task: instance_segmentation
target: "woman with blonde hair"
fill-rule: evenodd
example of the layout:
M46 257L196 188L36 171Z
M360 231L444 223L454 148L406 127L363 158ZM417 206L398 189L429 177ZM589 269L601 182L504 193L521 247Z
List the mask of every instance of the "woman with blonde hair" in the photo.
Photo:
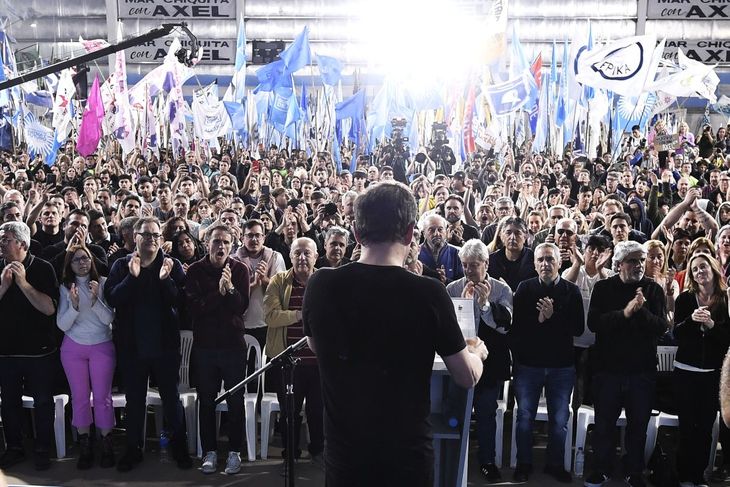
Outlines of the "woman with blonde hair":
M673 373L679 422L680 445L677 455L677 469L680 482L687 482L697 485L705 484L704 474L712 443L712 431L719 406L719 389L720 371L724 357L730 345L730 319L728 315L727 285L719 264L715 258L703 253L695 253L688 261L685 283L686 290L677 298L674 334L678 344Z
M703 253L717 258L716 247L712 242L712 241L705 237L699 237L693 240L688 249L686 261L688 262L691 257L696 253ZM684 291L686 278L687 269L686 268L677 272L674 278L679 285L680 292Z

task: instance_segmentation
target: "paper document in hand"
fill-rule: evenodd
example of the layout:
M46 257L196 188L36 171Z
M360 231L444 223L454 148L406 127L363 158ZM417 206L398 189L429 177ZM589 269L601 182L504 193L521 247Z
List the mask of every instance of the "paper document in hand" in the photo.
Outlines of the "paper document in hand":
M477 336L475 326L474 304L472 298L452 298L458 322L465 339Z

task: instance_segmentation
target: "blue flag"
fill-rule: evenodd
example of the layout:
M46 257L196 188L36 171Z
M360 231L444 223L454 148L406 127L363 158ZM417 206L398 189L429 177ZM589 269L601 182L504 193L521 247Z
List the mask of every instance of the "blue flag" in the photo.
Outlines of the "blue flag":
M527 104L531 97L532 87L534 83L532 76L529 70L525 70L521 75L506 82L486 87L485 93L489 98L491 104L497 115L504 115L515 111Z
M246 112L243 105L237 102L233 102L223 101L223 103L231 121L231 124L233 131L238 131L245 130L246 124Z
M0 149L8 151L12 151L13 146L12 127L9 117L5 117L0 109Z
M292 44L279 54L279 58L283 61L287 71L293 73L305 66L311 64L311 51L309 45L309 41L308 37L309 31L307 25L303 30L294 40Z
M280 87L274 90L273 97L270 101L269 112L269 119L280 132L284 132L284 127L286 122L289 105L289 98L292 97L293 91L291 88L284 87Z
M254 89L254 93L258 93L260 91L272 91L279 86L292 88L291 78L290 74L286 72L286 67L283 60L278 60L263 66L256 71L256 74L260 84Z
M335 108L336 114L336 119L339 120L346 118L359 119L364 116L365 104L365 94L364 90L361 90L352 96L341 102L336 104Z
M340 80L343 67L340 61L333 57L319 55L315 55L320 72L321 79L325 85L336 85Z
M562 67L556 105L555 116L555 125L559 127L563 126L566 116L566 103L568 95L567 91L568 87L568 55L567 38L564 42L563 50Z

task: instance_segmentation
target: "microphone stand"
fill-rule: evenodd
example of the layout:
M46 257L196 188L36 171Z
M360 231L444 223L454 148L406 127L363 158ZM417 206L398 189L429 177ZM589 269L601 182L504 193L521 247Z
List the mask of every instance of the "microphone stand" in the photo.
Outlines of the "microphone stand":
M294 453L295 449L294 440L294 370L300 359L293 354L307 345L307 339L304 337L271 359L268 363L222 394L215 399L215 404L221 403L245 387L249 383L255 380L268 370L274 367L281 367L282 378L285 394L285 405L287 412L286 430L287 438L287 454L284 479L286 487L294 487L295 483L294 466Z

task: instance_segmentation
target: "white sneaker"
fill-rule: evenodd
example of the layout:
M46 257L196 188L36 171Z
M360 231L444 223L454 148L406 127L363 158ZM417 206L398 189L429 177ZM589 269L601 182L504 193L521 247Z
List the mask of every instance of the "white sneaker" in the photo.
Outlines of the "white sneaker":
M209 451L204 456L201 468L202 472L206 474L215 473L217 470L217 452L213 451Z
M230 475L239 473L241 469L241 461L240 452L229 451L227 462L226 461L225 473Z

